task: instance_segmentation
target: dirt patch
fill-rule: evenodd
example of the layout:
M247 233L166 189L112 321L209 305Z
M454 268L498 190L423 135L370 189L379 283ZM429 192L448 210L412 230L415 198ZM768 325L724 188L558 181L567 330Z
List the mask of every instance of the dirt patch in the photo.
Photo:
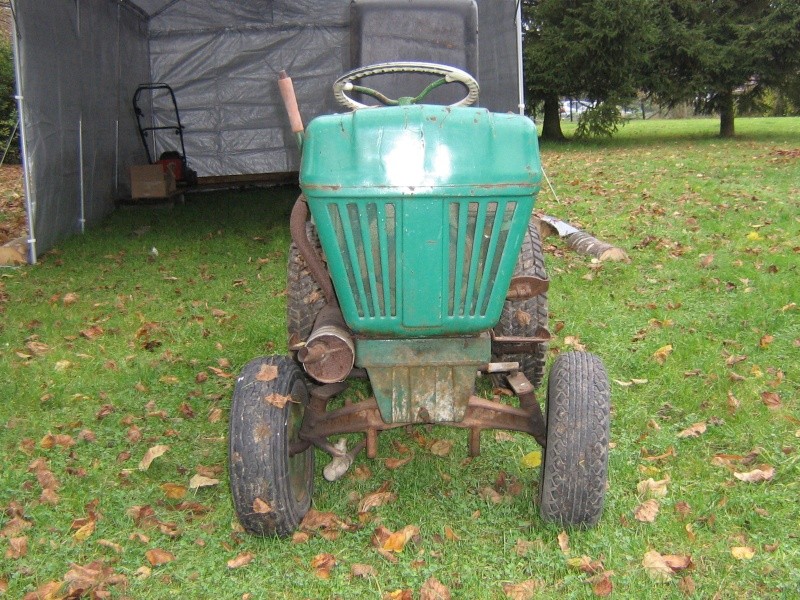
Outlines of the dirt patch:
M0 246L19 237L27 237L27 220L25 206L22 165L1 165L0 170Z

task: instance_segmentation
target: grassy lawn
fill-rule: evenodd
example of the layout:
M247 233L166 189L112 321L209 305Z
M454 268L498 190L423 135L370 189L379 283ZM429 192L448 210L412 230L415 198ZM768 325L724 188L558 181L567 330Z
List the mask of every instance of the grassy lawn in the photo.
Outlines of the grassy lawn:
M606 509L600 524L592 530L566 530L542 524L535 503L539 472L521 460L538 446L528 435L483 433L483 455L469 461L464 433L437 427L382 434L377 461L360 456L350 475L332 485L320 476L325 456L318 453L315 510L334 514L344 526L312 531L297 540L257 539L241 532L233 513L226 474L227 418L235 374L254 356L286 352L284 289L289 212L297 190L288 188L196 195L172 210L123 209L86 236L72 238L34 267L0 270L0 508L0 594L60 598L71 588L133 598L434 598L420 591L432 577L448 588L453 598L589 598L609 591L620 598L800 597L800 308L800 119L737 119L737 139L720 140L715 120L631 122L608 142L543 146L543 162L559 197L543 190L536 209L575 224L627 250L631 263L596 263L550 237L545 242L550 280L551 354L581 346L603 358L612 381L612 441ZM389 561L370 542L379 525L394 532L412 524L420 533ZM395 500L359 515L359 501L379 488L395 493ZM150 447L169 446L145 471L139 465ZM455 441L451 452L431 452L431 443ZM197 474L210 486L190 486ZM398 469L391 459L412 458Z

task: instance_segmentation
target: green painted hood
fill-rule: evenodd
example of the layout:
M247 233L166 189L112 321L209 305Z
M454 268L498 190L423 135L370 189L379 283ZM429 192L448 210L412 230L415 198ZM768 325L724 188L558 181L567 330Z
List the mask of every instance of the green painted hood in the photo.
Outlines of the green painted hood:
M538 190L541 174L536 130L532 120L520 115L492 113L480 108L427 105L404 106L361 109L351 113L318 117L311 122L306 132L300 176L301 186L308 197L340 192L349 196L374 195L382 190L394 194L475 195L535 194Z

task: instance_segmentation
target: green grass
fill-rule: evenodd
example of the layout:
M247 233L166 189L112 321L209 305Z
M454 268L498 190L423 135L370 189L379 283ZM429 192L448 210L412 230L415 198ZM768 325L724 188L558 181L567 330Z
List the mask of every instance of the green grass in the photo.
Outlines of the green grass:
M8 537L28 537L26 556L4 556L11 542L0 538L0 580L8 585L7 597L20 597L49 581L61 581L72 566L99 560L127 579L127 589L108 585L115 597L158 598L377 598L403 588L418 592L428 577L436 577L458 598L504 598L503 584L538 579L537 598L594 596L587 575L569 565L556 540L561 529L541 523L535 505L538 470L525 469L519 460L537 445L522 433L505 440L484 432L482 456L468 462L464 433L437 427L418 430L426 439L454 439L451 455L438 458L402 429L382 435L378 460L357 459L371 476L326 483L318 466L314 507L358 524L357 500L388 482L399 499L372 512L372 519L330 541L316 534L304 543L254 538L237 531L227 486L225 437L233 376L253 356L285 352L284 296L288 213L297 190L281 189L197 195L173 210L125 209L87 235L69 240L34 267L0 270L0 446L3 468L0 472L0 528L9 527L15 510L22 510L31 527ZM612 141L543 146L543 161L560 199L543 190L536 209L578 225L627 250L632 262L596 264L550 237L545 242L551 284L549 297L554 353L566 349L569 335L603 358L612 380L612 447L606 512L596 529L569 531L572 557L587 555L613 572L614 598L683 598L689 576L699 598L800 597L799 348L800 157L780 151L800 149L800 119L737 119L737 139L719 140L714 120L631 122ZM416 524L421 535L390 563L374 551L369 539L379 523L392 530ZM208 512L194 516L164 494L162 483L186 485L199 466L218 471L221 484L189 492L184 500L200 503ZM691 556L693 567L660 584L649 577L641 562L649 550ZM740 473L765 463L776 470L771 482L746 484L712 461L716 454L746 455L755 448L759 453L751 465L733 463ZM670 478L654 523L636 521L637 482ZM57 504L41 503L42 487L30 465L42 457L59 484ZM148 504L176 536L134 522L128 509ZM88 516L91 501L98 500L96 529L83 542L74 537L73 520ZM338 563L327 580L316 576L310 562L320 553L333 553ZM143 576L147 549L170 551L176 559ZM144 472L136 468L147 448L166 443L171 449ZM387 470L384 458L402 456L407 448L415 458L400 470ZM47 433L72 436L75 446L44 448ZM481 493L504 477L507 484L497 505ZM230 571L225 563L245 551L256 555L250 565ZM678 438L677 433L698 422L708 423L706 432L695 438ZM365 579L350 577L352 564L372 564L376 574ZM753 559L737 560L730 554L733 547L752 547ZM776 392L781 405L770 410L763 401L763 392ZM667 344L673 347L663 366L652 355ZM652 462L645 459L672 449L676 455ZM517 553L518 540L534 543L528 553ZM128 439L132 424L142 430L139 442Z

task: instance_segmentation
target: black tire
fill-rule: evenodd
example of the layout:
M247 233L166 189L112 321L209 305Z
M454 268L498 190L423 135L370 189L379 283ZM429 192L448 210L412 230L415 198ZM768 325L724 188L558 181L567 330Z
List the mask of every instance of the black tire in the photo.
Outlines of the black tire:
M294 341L305 341L309 337L316 319L320 311L326 304L323 292L311 274L305 260L300 253L296 245L292 243L289 250L287 282L287 328L290 344ZM321 248L314 225L309 221L306 225L306 231L308 238L321 256Z
M544 452L539 491L540 511L543 520L564 525L595 525L602 514L606 488L610 416L610 394L607 374L599 358L587 352L570 352L558 356L551 370L548 385L546 417L547 421L547 441Z
M548 324L548 315L547 294L544 293L527 300L505 302L500 319L493 332L499 336L534 336L538 328L542 327L546 328ZM523 241L517 263L514 270L514 276L531 276L546 279L547 275L538 227L535 222L531 221ZM494 359L515 362L519 362L521 370L536 389L540 386L544 377L547 348L547 343L539 343L532 354L506 355Z
M293 533L310 507L313 490L314 459L313 447L291 457L289 453L290 445L299 441L298 435L308 398L306 383L300 368L287 356L270 356L256 359L247 364L239 376L234 390L230 416L229 445L229 474L234 506L239 521L246 531L261 536L273 535L286 536ZM278 402L270 403L269 398L277 398ZM288 399L281 408L282 399Z

